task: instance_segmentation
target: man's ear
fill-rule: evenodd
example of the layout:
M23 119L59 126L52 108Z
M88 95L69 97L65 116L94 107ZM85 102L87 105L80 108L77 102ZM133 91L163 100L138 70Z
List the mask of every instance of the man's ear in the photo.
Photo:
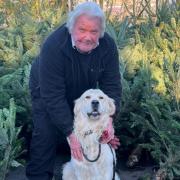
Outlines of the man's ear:
M114 115L116 109L115 106L114 100L112 98L108 98L109 110L109 112L110 116Z

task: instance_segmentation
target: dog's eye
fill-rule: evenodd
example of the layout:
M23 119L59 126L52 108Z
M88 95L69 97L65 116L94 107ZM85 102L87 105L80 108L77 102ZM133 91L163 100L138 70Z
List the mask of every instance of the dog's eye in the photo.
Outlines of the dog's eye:
M99 99L104 99L104 97L103 96L99 96Z
M84 98L89 99L90 99L90 96L87 96Z

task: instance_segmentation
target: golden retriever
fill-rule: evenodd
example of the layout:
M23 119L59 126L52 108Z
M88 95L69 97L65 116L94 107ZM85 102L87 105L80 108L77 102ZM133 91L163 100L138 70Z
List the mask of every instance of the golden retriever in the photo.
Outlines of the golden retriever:
M99 89L91 89L83 93L81 97L75 101L74 114L75 114L74 123L74 132L80 143L82 148L84 157L83 161L79 161L71 157L71 160L64 165L63 172L63 180L112 180L112 179L116 180L120 180L119 176L114 172L116 160L115 151L107 144L100 144L99 140L103 132L107 126L109 119L109 117L115 113L115 108L114 101L105 94Z

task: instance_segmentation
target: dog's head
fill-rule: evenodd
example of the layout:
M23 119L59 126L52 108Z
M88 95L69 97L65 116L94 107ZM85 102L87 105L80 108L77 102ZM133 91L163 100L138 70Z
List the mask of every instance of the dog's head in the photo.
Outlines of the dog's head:
M76 117L79 113L82 113L84 117L85 116L91 120L97 120L101 118L101 116L106 115L108 115L109 116L114 114L115 113L115 109L114 100L110 98L100 90L98 89L90 89L83 93L80 98L75 101L74 113Z

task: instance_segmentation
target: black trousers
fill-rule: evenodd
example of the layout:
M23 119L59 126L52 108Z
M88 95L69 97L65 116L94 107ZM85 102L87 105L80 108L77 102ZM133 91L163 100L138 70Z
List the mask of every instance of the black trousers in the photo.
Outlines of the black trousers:
M61 146L60 149L60 153L61 151L60 157L62 157L62 161L60 162L63 162L63 148L66 155L69 154L69 158L70 156L70 151L67 143L60 132L58 132L56 128L51 122L42 99L38 96L37 92L33 92L32 97L32 111L34 128L33 130L31 143L30 150L30 160L27 165L26 170L26 175L29 180L51 180L53 176L55 160L56 158L56 153L57 147L59 143L64 144L65 147Z

